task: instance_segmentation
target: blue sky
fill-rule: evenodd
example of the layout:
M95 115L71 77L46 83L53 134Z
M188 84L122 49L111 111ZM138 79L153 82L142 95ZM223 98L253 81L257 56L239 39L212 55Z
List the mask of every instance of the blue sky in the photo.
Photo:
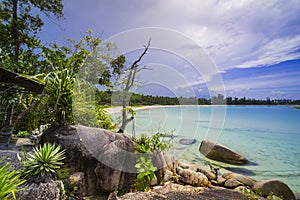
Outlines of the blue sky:
M79 40L87 30L92 29L95 35L101 35L104 40L122 32L134 29L142 29L146 27L154 27L174 31L173 43L180 43L175 32L191 39L194 43L189 47L185 47L185 56L177 55L173 52L155 48L170 38L164 35L152 38L151 49L143 61L147 66L151 66L153 70L141 74L141 79L145 80L144 87L137 90L141 92L162 95L207 97L224 89L227 96L245 97L263 99L267 97L275 98L300 99L300 0L277 1L273 0L218 0L205 1L193 0L93 0L64 0L64 7L65 20L54 23L47 19L40 36L43 42L53 42L64 43L64 38L69 37ZM208 66L215 69L209 72L203 67L196 72L195 67L185 57L201 59L204 51L214 66ZM139 41L132 37L128 37L127 44L136 43L141 49L147 41L147 37L152 37L151 32ZM211 84L217 71L224 85L217 85ZM203 49L202 53L197 53L190 57L187 52L192 53L195 44ZM136 54L128 53L128 63ZM204 66L204 61L197 64Z

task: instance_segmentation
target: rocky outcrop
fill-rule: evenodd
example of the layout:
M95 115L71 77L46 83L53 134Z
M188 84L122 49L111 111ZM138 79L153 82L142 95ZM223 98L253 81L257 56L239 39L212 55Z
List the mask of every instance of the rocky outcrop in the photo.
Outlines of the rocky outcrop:
M202 154L208 158L226 163L239 165L248 164L249 162L245 157L237 153L225 146L212 141L207 140L203 140L201 143L199 150Z
M224 173L220 176L216 176L216 174L209 170L202 167L199 167L193 164L188 164L180 162L177 162L176 173L178 174L173 174L168 169L166 174L169 179L165 179L166 181L177 176L177 180L185 186L193 186L193 188L197 188L197 191L200 191L200 188L225 188L237 191L241 195L245 195L247 196L251 194L257 196L256 199L263 199L271 193L275 195L282 196L286 199L296 199L292 191L287 185L280 181L273 180L257 181L247 176L241 174L230 172ZM255 194L258 188L263 191L263 198ZM193 191L190 187L180 188L180 191ZM174 186L173 191L177 191L177 187ZM242 191L249 191L245 192Z
M210 186L210 183L207 177L203 174L202 173L193 171L189 169L183 169L180 167L177 168L177 173L179 176L179 180L186 184L188 184L197 187L203 186L205 187Z
M271 193L275 194L283 197L283 199L294 200L296 200L296 198L293 192L292 191L286 184L279 180L265 180L254 183L252 190L253 189L254 191L261 190L262 194L262 196L266 197L267 196Z
M204 174L210 181L212 180L216 180L217 178L216 174L209 170L203 167L198 167L197 170L197 172L200 172Z
M49 181L51 182L41 183L33 183L27 184L23 186L24 189L17 193L17 199L20 200L42 200L40 199L49 200L47 199L56 200L62 200L67 198L64 194L64 186L62 182L60 181Z
M216 181L216 185L223 186L224 186L224 185L226 181L226 179L221 176L218 176Z
M120 134L109 131L103 129L80 126L66 126L62 127L52 128L45 133L42 138L43 143L49 142L61 145L63 149L66 149L66 158L64 162L68 166L70 175L79 172L81 172L72 178L77 178L83 188L78 188L82 191L82 195L94 195L106 193L108 194L114 190L118 190L120 194L127 192L134 180L136 175L134 166L136 162L135 158L134 149L135 144L127 137L123 134ZM85 181L82 184L80 181Z
M183 185L171 182L167 182L162 186L156 186L151 190L154 192L162 194L165 194L172 191L175 192L184 191L192 193L200 193L206 190L205 189L204 187L194 187L190 185Z
M240 200L241 196L239 192L232 190L219 187L206 188L200 187L192 187L188 185L183 186L183 185L168 182L164 186L160 186L153 188L152 192L129 193L117 198L119 200L134 200L138 199L145 200L172 200L176 199L195 200L201 200L222 199L227 199ZM263 198L257 198L260 199L265 199Z
M183 169L187 169L191 170L195 172L199 172L205 175L208 179L209 180L216 180L216 174L209 170L203 167L199 167L193 164L188 164L180 162L179 161L178 166L181 167Z

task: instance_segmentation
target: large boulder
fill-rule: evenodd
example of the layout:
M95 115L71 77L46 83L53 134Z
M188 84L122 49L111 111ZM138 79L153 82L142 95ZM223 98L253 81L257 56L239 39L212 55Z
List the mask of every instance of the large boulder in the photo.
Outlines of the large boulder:
M267 196L271 193L278 195L283 197L283 199L292 200L296 200L296 198L294 194L290 188L283 182L279 180L264 180L256 182L255 182L252 189L254 191L261 190L262 194L262 196L266 197Z
M208 158L226 163L239 165L248 164L249 162L245 157L237 153L225 146L212 141L207 140L203 140L201 143L199 150L202 154Z
M114 190L118 190L120 194L124 193L128 191L136 176L135 170L136 170L134 166L136 162L134 151L135 144L127 136L102 129L80 126L65 126L63 127L54 127L45 132L42 138L42 143L50 142L61 145L63 149L66 149L66 158L64 161L68 167L70 176L82 171L84 178L81 173L80 180L84 181L84 187L79 189L82 190L82 195L99 195L108 194Z

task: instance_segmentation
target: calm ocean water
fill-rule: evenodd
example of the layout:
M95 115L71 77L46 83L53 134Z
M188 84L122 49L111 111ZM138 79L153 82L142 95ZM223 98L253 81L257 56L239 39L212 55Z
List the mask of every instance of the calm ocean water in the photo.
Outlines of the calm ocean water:
M176 137L172 140L173 148L168 152L179 160L184 161L202 166L207 166L207 161L217 165L221 166L220 172L223 173L227 171L237 171L249 175L256 180L269 179L279 179L287 183L299 198L300 194L300 110L286 106L183 106L179 107L157 108L146 110L138 110L134 125L130 124L126 130L127 134L150 134L159 131L169 134L173 133ZM199 144L204 138L213 140L225 145L245 156L247 159L256 164L245 166L236 166L210 160L199 153ZM183 145L178 142L181 138L196 139L196 143L190 146Z

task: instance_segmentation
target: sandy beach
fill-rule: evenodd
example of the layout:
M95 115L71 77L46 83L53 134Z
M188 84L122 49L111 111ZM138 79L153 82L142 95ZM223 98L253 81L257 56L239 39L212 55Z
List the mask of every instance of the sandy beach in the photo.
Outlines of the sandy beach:
M146 110L160 108L177 107L179 107L184 106L182 105L152 105L150 106L135 106L137 107L133 106L132 108L134 111L141 110ZM115 107L105 108L104 110L108 112L110 114L116 114L121 113L122 108L121 106L117 106ZM185 106L194 106L196 105L183 105Z

